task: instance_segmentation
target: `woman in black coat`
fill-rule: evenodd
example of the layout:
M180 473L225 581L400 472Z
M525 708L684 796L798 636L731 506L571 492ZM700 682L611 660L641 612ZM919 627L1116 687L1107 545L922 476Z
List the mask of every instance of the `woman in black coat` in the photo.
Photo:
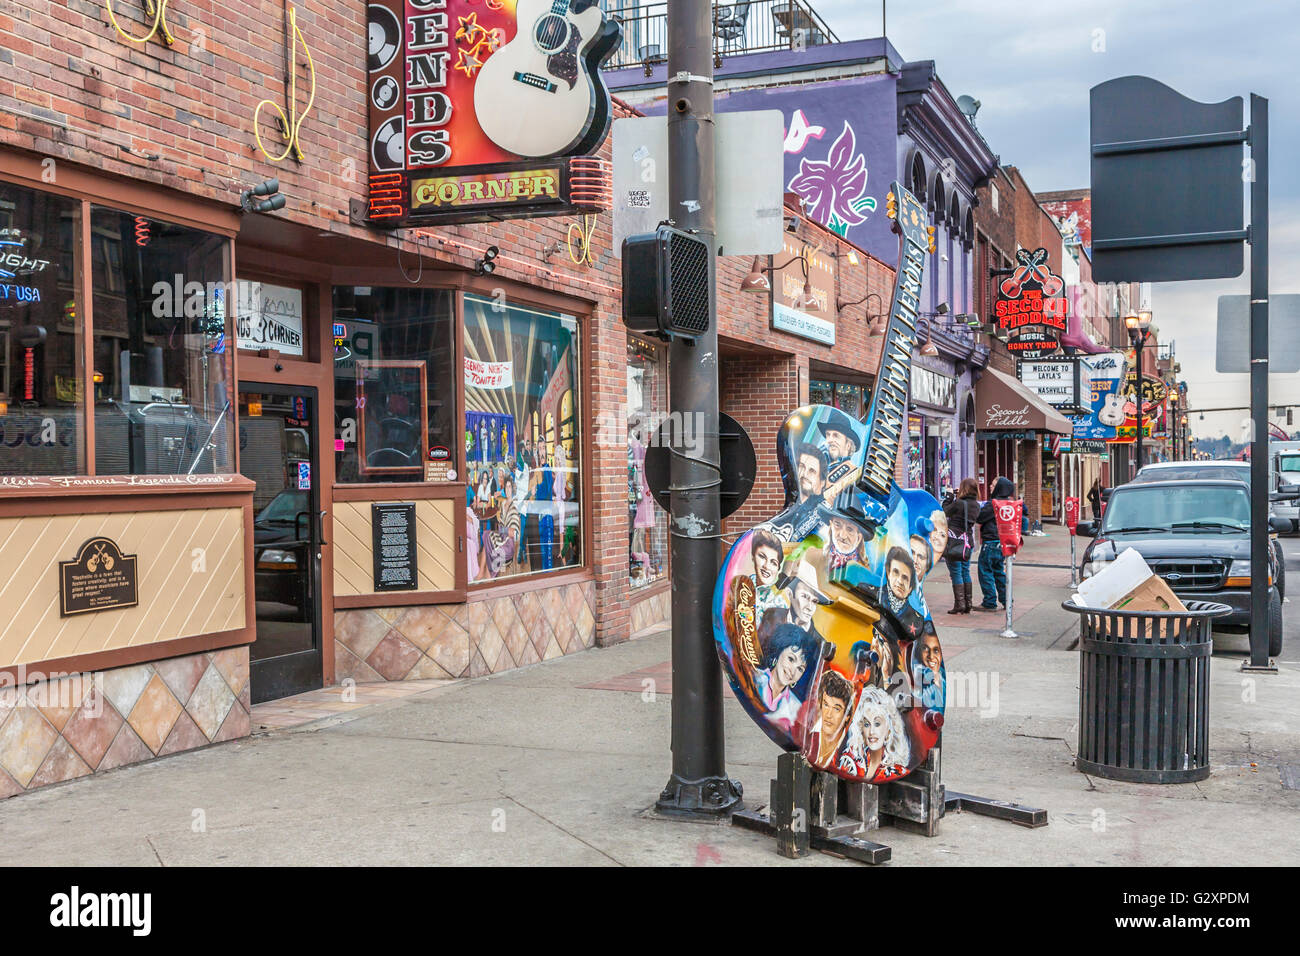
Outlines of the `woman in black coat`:
M1100 519L1101 515L1101 503L1102 505L1100 478L1097 478L1086 495L1090 505L1092 518L1095 521Z
M948 566L954 594L954 606L950 614L970 614L972 601L972 583L969 564L974 544L974 534L980 509L978 498L978 485L974 479L966 478L961 483L956 497L944 506L944 513L948 521L948 542L943 556Z

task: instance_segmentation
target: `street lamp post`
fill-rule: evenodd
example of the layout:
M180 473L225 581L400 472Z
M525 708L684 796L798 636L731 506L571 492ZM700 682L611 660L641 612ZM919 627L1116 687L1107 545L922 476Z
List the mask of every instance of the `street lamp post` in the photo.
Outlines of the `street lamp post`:
M1125 323L1136 355L1135 368L1135 396L1136 416L1135 461L1134 474L1142 468L1143 448L1143 407L1142 386L1143 382L1142 359L1143 349L1150 330L1152 314L1148 309L1125 317Z

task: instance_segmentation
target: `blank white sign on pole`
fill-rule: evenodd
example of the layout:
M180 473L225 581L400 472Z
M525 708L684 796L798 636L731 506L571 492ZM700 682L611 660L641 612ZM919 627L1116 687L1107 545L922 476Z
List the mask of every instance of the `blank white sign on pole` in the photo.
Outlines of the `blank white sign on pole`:
M1218 300L1216 371L1222 373L1245 373L1250 371L1250 297L1246 295L1223 295ZM1269 302L1269 373L1291 373L1300 371L1300 294L1270 295Z
M717 244L722 255L768 255L782 252L784 229L784 119L780 110L717 113L716 118L715 164ZM667 119L663 117L627 117L613 123L613 245L615 256L621 256L621 244L626 237L654 231L663 220L679 218L669 208Z

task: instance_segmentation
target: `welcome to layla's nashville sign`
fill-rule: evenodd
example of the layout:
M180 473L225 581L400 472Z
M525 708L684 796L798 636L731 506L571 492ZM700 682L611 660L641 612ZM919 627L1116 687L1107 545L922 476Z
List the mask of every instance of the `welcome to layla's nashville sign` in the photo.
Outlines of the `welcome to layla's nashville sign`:
M1000 332L1006 334L1008 350L1019 357L1033 358L1058 351L1060 336L1067 331L1068 302L1064 295L1064 281L1049 270L1047 249L1040 248L1032 252L1022 249L1017 252L1018 265L1013 272L999 283L998 296L994 303L994 317Z
M1017 369L1018 377L1023 385L1055 408L1072 413L1082 413L1091 408L1091 390L1090 373L1077 356L1056 359L1019 361Z
M597 150L608 133L612 116L611 99L598 70L621 42L620 26L606 17L595 0L373 0L368 4L369 196L363 221L380 227L470 222L597 211L608 203L609 173L599 161L582 159Z

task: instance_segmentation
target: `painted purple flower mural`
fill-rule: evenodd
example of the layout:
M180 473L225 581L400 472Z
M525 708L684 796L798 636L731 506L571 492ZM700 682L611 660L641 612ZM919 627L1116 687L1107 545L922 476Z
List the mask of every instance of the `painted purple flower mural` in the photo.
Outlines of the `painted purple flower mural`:
M788 188L802 198L805 212L812 218L843 236L849 228L867 221L865 213L876 208L876 199L864 195L868 176L865 155L857 153L855 134L846 120L842 133L831 146L826 162L801 158L799 171L791 180Z

